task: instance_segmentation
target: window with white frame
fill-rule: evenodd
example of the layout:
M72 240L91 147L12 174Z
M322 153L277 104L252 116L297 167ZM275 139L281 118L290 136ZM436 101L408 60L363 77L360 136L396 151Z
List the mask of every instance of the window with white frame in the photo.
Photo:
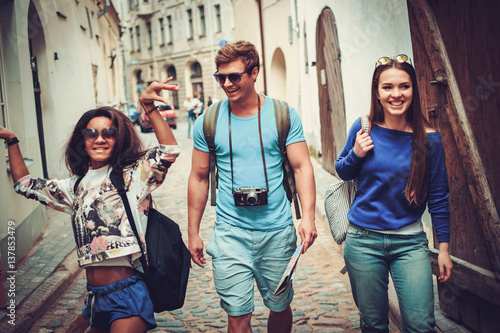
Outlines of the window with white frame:
M204 5L201 5L197 8L199 9L200 21L200 36L205 36L206 34L206 27L205 16L205 12Z
M170 16L167 16L168 31L169 35L169 44L173 44L173 29L172 20L172 16L168 15Z
M221 19L220 5L216 5L214 6L215 10L215 17L216 31L214 32L218 33L221 32L222 28Z
M139 52L141 48L140 31L140 26L136 26L136 35L137 45L137 49Z
M164 20L165 19L161 18L159 20L160 41L162 46L165 45L165 37L164 24Z
M188 28L188 33L189 31L188 39L192 39L194 36L193 19L192 14L192 10L190 9L187 10Z
M152 49L153 41L152 37L151 22L147 22L146 24L148 33L149 41L149 49Z
M130 38L130 44L131 42L130 50L133 52L135 48L134 43L134 33L133 28L129 28Z

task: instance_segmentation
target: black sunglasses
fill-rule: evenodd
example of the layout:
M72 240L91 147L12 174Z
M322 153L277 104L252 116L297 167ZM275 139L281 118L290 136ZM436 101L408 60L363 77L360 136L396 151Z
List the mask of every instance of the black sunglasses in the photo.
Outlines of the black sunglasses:
M98 131L95 129L90 128L82 129L82 131L81 132L85 140L95 140L97 139L99 135L101 135L103 139L107 140L111 139L115 139L118 133L118 129L115 127L110 127L112 128L108 128L101 130L103 131Z
M412 64L411 60L408 55L404 54L400 54L390 58L392 57L387 57L387 56L379 58L376 63L376 67L381 66L379 65L384 65L388 64L391 60L394 60L398 62L399 63L409 62L412 66Z
M239 83L241 80L241 76L244 74L250 72L248 71L244 71L246 72L238 73L224 74L220 74L217 72L216 71L213 75L217 82L221 84L224 84L226 80L226 76L228 78L231 83Z

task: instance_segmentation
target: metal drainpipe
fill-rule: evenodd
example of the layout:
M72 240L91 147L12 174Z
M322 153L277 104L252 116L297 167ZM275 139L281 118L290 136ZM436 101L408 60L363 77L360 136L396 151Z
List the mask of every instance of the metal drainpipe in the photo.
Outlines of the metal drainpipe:
M260 34L261 40L261 46L262 52L261 50L262 58L262 66L261 66L263 70L264 90L264 95L267 95L267 81L266 77L265 58L265 50L264 39L263 26L262 7L261 0L257 0L258 4L259 14Z
M97 13L97 16L98 20L101 16L105 15L108 10L108 9L110 5L110 1L112 0L105 0L105 4L104 8Z

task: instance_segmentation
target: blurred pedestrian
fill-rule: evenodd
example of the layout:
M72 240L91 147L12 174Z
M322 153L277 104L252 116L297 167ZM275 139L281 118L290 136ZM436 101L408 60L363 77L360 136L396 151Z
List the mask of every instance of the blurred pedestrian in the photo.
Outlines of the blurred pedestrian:
M193 96L195 96L191 102L191 107L193 110L194 115L195 119L199 117L200 114L202 114L203 104L201 94L202 93L198 92Z
M195 119L194 110L192 106L192 100L191 96L187 96L184 102L183 103L183 107L186 113L186 117L188 124L188 138L191 138L191 129L194 124Z

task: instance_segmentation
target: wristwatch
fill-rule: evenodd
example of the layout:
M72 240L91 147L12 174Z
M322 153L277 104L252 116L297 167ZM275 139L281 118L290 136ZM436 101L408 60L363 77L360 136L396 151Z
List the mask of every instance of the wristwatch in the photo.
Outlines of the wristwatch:
M8 149L8 147L17 143L19 143L19 141L17 137L13 137L13 138L8 139L4 141L6 149L7 147Z

